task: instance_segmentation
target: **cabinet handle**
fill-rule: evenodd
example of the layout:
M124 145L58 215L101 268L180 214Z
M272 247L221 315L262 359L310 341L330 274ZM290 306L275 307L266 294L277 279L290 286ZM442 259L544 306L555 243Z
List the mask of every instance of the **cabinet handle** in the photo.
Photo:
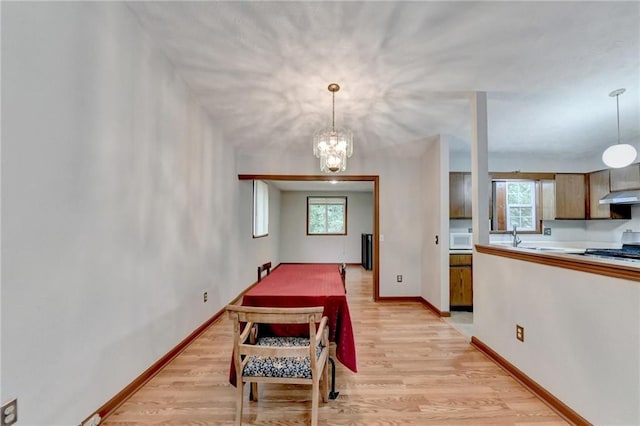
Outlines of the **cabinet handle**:
M439 243L438 235L435 235L435 244L438 245Z

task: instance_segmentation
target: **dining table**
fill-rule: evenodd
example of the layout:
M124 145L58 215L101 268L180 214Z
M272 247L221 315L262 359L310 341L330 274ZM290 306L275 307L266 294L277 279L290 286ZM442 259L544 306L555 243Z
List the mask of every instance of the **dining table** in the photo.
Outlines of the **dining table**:
M357 372L356 349L354 334L345 289L341 275L339 264L315 263L285 263L279 265L244 294L241 304L245 306L262 307L304 307L323 306L324 310L323 315L328 318L329 334L329 341L335 344L335 355L339 362L353 372ZM262 325L259 331L261 335L290 336L308 336L308 326L304 324L280 324L276 325ZM231 382L236 382L233 364L230 374Z

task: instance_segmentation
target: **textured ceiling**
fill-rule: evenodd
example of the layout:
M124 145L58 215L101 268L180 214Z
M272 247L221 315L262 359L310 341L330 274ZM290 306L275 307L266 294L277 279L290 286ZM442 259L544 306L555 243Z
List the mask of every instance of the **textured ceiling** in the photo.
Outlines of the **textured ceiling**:
M336 125L348 127L354 132L354 155L413 155L439 133L451 141L453 150L466 150L470 145L470 94L475 91L487 91L490 152L538 153L553 156L569 152L574 156L597 155L617 138L615 98L609 98L608 92L624 86L628 91L620 97L620 120L622 140L640 148L640 2L202 2L181 2L128 2L147 32L157 42L229 140L242 152L266 148L310 152L313 132L331 124L331 95L326 86L333 81L342 85L336 96Z

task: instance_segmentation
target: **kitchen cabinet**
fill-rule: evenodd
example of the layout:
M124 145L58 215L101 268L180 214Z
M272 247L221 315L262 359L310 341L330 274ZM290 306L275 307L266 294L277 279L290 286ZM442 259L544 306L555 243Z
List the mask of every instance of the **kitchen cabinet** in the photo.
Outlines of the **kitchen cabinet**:
M450 219L471 219L472 215L472 197L471 190L472 186L471 173L463 172L450 172L449 177Z
M588 174L589 194L589 219L631 219L631 206L620 204L600 204L599 200L610 192L610 169L593 172Z
M555 219L586 219L586 194L585 175L572 173L555 174Z
M473 307L472 258L472 254L450 254L450 310L472 311Z
M555 197L555 180L541 180L542 204L542 220L554 220L556 216Z
M610 169L610 191L619 191L635 189L640 189L640 163L636 163L623 168Z

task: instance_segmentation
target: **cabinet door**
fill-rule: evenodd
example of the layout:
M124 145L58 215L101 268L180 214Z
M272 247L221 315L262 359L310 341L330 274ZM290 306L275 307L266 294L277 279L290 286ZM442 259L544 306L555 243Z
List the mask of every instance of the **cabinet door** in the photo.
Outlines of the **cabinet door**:
M471 267L455 266L450 268L450 306L461 307L471 307L473 304L472 281L472 271Z
M450 218L461 219L471 218L471 173L455 172L451 172L449 175L450 183L450 190L449 194L450 202Z
M636 163L626 167L617 169L610 169L610 177L611 191L618 191L634 189L640 189L640 164Z
M555 180L541 180L542 194L542 220L554 220L556 216L555 197Z
M611 214L609 205L605 204L599 204L600 197L601 198L609 193L609 169L600 171L589 173L589 195L590 217L591 219L604 218L610 218Z
M586 201L585 174L556 174L555 178L556 182L556 219L586 219L586 211L585 207Z

